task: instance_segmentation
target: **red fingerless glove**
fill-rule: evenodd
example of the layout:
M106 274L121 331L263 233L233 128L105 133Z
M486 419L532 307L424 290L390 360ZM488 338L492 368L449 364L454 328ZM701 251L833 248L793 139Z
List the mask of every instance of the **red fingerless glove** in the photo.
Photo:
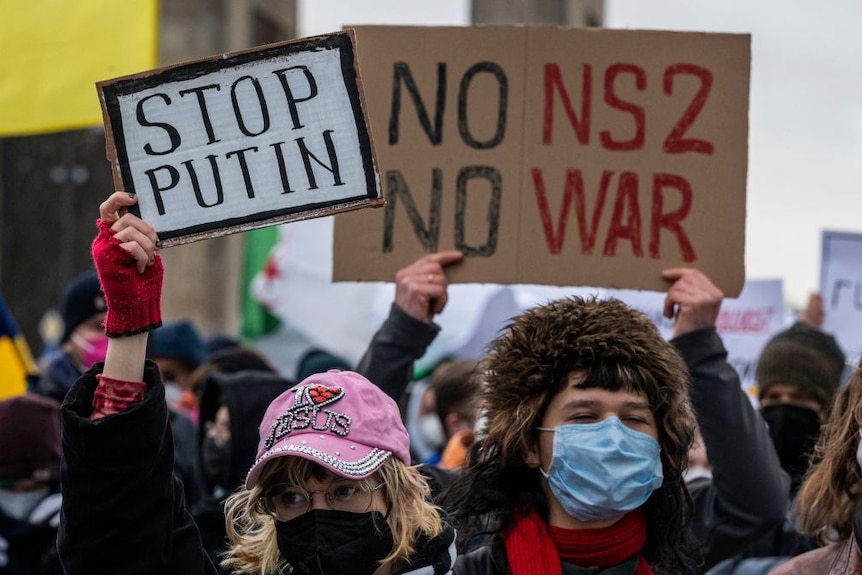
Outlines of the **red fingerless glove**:
M161 326L161 294L163 278L163 267L161 257L156 255L154 264L147 267L144 273L139 273L136 266L136 261L128 251L123 248L115 237L110 225L99 219L97 225L99 232L92 245L92 254L107 306L105 324L106 336L111 337L128 336L146 332Z

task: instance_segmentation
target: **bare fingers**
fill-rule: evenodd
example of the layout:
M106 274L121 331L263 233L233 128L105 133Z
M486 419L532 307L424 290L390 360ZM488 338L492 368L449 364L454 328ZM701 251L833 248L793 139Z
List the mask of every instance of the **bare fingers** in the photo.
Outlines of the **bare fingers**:
M126 212L127 207L134 205L137 201L137 197L133 194L122 191L116 191L103 202L100 206L100 219L107 223L112 223L120 219Z
M139 272L143 273L146 267L155 263L155 257L157 237L154 230L150 225L131 214L126 214L113 224L112 229L115 233L114 238L120 242L121 246L129 252L136 261L136 266Z

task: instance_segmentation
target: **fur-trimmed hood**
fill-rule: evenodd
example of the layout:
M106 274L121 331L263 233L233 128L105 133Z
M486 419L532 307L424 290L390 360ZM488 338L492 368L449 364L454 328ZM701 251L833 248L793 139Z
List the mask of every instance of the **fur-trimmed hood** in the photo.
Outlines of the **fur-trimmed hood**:
M492 343L483 365L485 388L485 406L489 420L512 421L525 402L559 388L570 372L578 370L589 371L597 366L623 364L634 370L649 374L655 381L655 389L642 389L650 399L654 410L667 394L687 393L688 377L684 362L672 345L664 339L648 316L616 299L569 297L530 309L514 319L503 334Z

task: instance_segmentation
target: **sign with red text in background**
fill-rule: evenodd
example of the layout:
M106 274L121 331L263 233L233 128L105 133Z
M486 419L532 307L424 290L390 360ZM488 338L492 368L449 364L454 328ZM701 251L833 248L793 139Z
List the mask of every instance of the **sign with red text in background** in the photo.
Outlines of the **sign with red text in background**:
M386 208L341 214L335 217L333 280L392 280L397 270L426 253L456 248L466 253L465 261L449 270L449 281L532 284L666 290L660 270L679 265L701 268L729 297L739 294L745 280L744 263L750 49L750 35L519 26L459 27L355 27L357 49Z

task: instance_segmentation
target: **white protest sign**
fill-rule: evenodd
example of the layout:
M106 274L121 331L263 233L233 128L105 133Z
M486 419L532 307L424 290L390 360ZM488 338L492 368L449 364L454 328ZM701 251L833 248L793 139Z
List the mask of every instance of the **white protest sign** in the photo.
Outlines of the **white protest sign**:
M674 322L663 315L666 293L644 290L617 290L588 287L545 286L524 284L503 286L488 284L460 284L449 286L450 296L446 309L434 321L444 327L437 339L431 344L425 357L417 363L421 366L430 366L445 356L480 358L486 347L501 331L513 317L529 308L556 299L575 295L583 297L617 298L648 315L656 325L665 339L671 339ZM728 352L728 361L739 374L741 386L752 398L756 398L754 373L759 356L766 343L778 332L785 328L785 309L782 280L747 280L738 298L724 298L716 323L716 328Z
M728 362L737 370L742 386L752 397L756 397L754 373L759 355L765 345L773 335L785 327L783 290L782 280L747 280L740 295L735 298L724 298L716 324L716 328L728 352ZM666 294L659 292L627 290L606 290L605 295L615 297L646 313L656 324L664 337L670 339L673 329L673 321L663 316L664 303Z
M373 148L364 113L363 97L356 66L354 36L348 31L256 48L97 83L103 106L109 157L112 161L116 187L138 194L137 214L152 225L166 246L284 222L383 204L373 157Z
M845 354L849 363L855 364L862 347L862 264L862 234L830 231L823 231L822 236L822 250L820 284L820 290L823 300L825 318L822 329L835 337Z
M753 397L757 396L756 389L755 370L759 356L767 342L777 333L787 327L782 279L770 280L747 280L739 297L725 299L716 324L717 329L728 351L728 361L738 372L743 386Z

